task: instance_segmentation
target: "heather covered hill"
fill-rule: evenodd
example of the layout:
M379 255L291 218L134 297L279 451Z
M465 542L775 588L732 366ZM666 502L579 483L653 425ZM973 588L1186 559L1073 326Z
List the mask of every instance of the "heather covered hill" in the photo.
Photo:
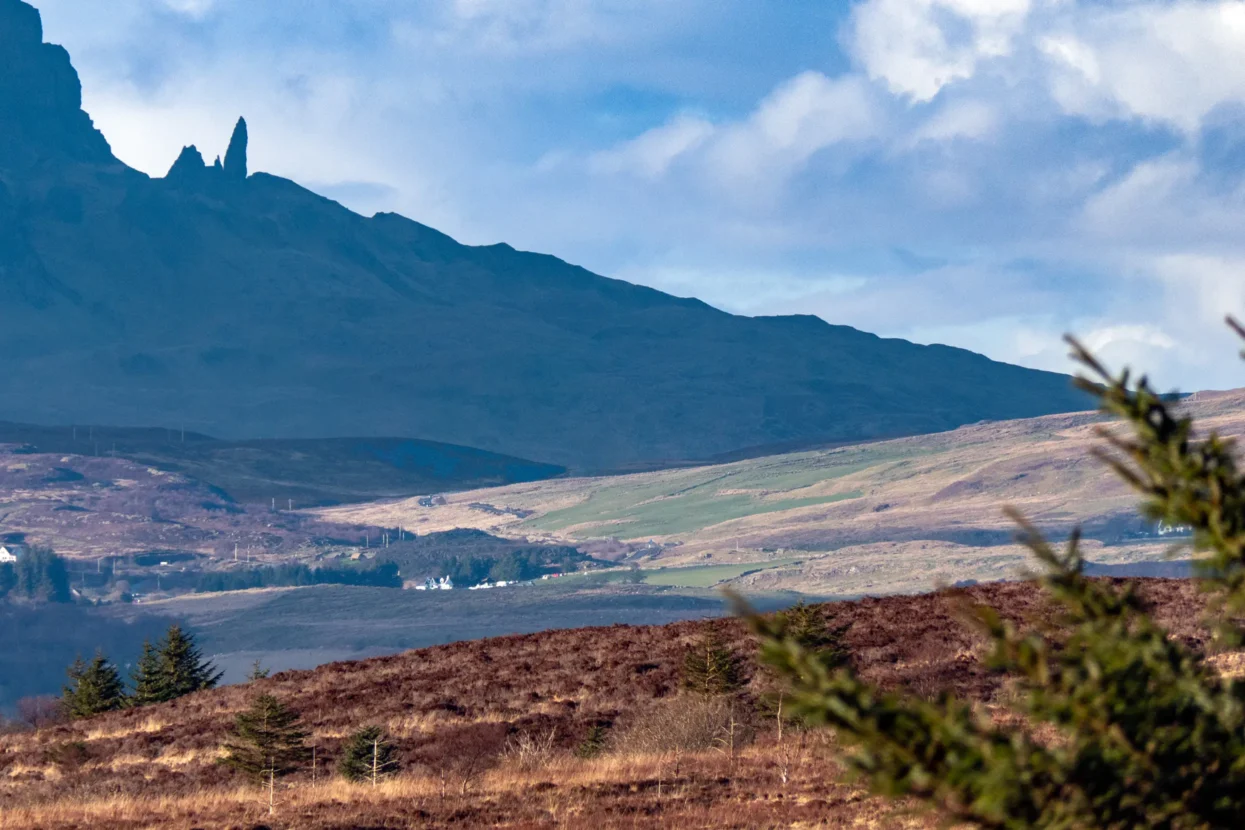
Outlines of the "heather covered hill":
M38 14L22 0L0 0L0 352L7 358L0 379L0 416L17 422L176 425L227 438L407 435L585 469L700 458L762 445L802 445L941 430L980 420L1019 417L1084 407L1063 376L1000 364L964 350L889 340L808 317L747 318L589 272L549 256L520 252L506 245L470 247L396 214L361 217L282 178L247 171L245 125L241 123L222 165L209 165L197 149L187 148L164 179L152 179L121 164L81 109L80 83L63 49L42 43Z
M549 478L565 473L564 468L461 446L403 438L256 439L229 441L179 429L46 426L0 422L0 445L10 445L25 454L60 454L73 457L98 456L120 458L191 478L218 489L237 502L271 504L272 500L301 507L484 487Z
M768 681L751 660L755 645L738 620L718 620L667 625L566 630L458 643L358 662L335 664L70 724L0 737L0 827L90 826L99 830L143 823L171 827L268 825L307 828L368 826L669 827L869 826L886 828L935 826L840 781L825 735L793 731L780 740L763 700ZM981 702L987 714L995 697L1007 690L979 661L984 640L961 623L964 599L986 602L1013 619L1050 620L1050 611L1032 582L820 606L820 615L829 626L848 626L845 643L856 668L870 681L930 698L947 689ZM259 692L271 694L301 713L317 751L316 772L309 766L278 787L276 816L268 816L267 798L213 762L233 716ZM729 747L716 736L696 750L674 748L645 733L645 724L664 723L692 741L698 736L679 712L698 711L695 694L680 690L685 655L711 631L741 662L742 689L733 700L738 742ZM405 771L379 789L332 780L329 774L347 735L362 725L380 725L391 735ZM1143 581L1142 595L1174 635L1198 648L1208 636L1197 622L1203 599L1191 581ZM583 741L597 725L608 735L599 756L583 759ZM1236 656L1223 655L1220 664L1230 669Z

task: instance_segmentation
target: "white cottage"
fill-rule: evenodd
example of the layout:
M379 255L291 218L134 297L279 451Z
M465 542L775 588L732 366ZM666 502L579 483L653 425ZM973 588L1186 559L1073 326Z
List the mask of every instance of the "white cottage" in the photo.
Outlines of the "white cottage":
M24 550L20 546L12 545L7 546L0 546L0 564L7 563L15 563Z

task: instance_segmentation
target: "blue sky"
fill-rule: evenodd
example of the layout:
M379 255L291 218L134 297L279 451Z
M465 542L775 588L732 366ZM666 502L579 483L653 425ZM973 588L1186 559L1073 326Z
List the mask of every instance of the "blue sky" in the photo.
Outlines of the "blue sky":
M1049 0L408 0L41 0L47 39L68 46L83 79L85 104L123 161L162 176L183 145L195 143L208 158L223 151L238 114L250 122L251 168L288 176L363 213L392 209L477 245L503 241L744 314L808 313L889 336L962 346L1023 365L1070 371L1060 334L1074 331L1113 363L1146 369L1164 389L1245 386L1245 373L1221 318L1245 309L1245 2Z

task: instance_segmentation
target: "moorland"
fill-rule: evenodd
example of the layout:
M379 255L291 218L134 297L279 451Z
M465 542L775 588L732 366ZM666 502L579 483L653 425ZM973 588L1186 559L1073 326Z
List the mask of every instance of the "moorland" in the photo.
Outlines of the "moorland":
M832 738L791 724L779 733L773 708L766 703L770 680L754 661L755 645L740 621L727 619L654 626L620 626L548 632L448 644L397 655L278 674L270 678L195 694L166 703L0 737L0 828L89 826L93 828L243 826L338 828L366 826L483 827L744 827L789 826L915 828L940 826L934 818L914 812L914 805L876 799L840 775ZM1051 611L1031 583L1008 583L929 594L833 603L816 609L826 625L845 628L844 645L856 670L880 686L931 699L947 691L974 701L986 717L1008 693L1005 683L981 664L985 638L963 622L964 602L985 602L1017 622L1051 621ZM260 693L273 695L300 714L317 755L276 786L270 815L267 793L216 763L233 717ZM394 742L401 770L378 785L346 783L333 772L347 735L364 724L381 726ZM1173 635L1196 649L1207 645L1197 586L1187 580L1142 580L1142 597ZM712 634L738 661L742 686L712 700L684 688L686 654ZM1214 658L1221 671L1239 671L1237 654ZM583 746L596 729L591 752Z

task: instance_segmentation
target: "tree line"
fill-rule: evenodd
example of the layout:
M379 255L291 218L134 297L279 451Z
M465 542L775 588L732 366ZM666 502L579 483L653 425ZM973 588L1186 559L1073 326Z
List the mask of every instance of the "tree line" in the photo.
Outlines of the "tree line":
M64 714L73 719L88 718L105 712L168 701L198 691L214 688L223 675L208 661L204 659L192 636L177 625L172 625L159 643L144 642L141 655L132 670L128 690L117 668L101 650L89 662L78 657L67 671L69 682L63 689L61 702Z
M402 583L398 565L392 562L386 562L370 568L344 568L322 567L312 568L302 564L285 564L245 570L203 573L196 578L195 593L221 592L271 587L295 587L328 584L393 588L400 588Z
M72 601L69 573L64 559L58 556L49 548L33 547L28 550L14 562L0 563L0 599L21 599L39 602L67 603Z
M525 548L491 556L453 555L442 559L439 566L440 575L449 576L457 585L472 585L488 582L500 582L525 581L539 578L546 573L574 570L578 562L586 561L587 557L572 548Z

